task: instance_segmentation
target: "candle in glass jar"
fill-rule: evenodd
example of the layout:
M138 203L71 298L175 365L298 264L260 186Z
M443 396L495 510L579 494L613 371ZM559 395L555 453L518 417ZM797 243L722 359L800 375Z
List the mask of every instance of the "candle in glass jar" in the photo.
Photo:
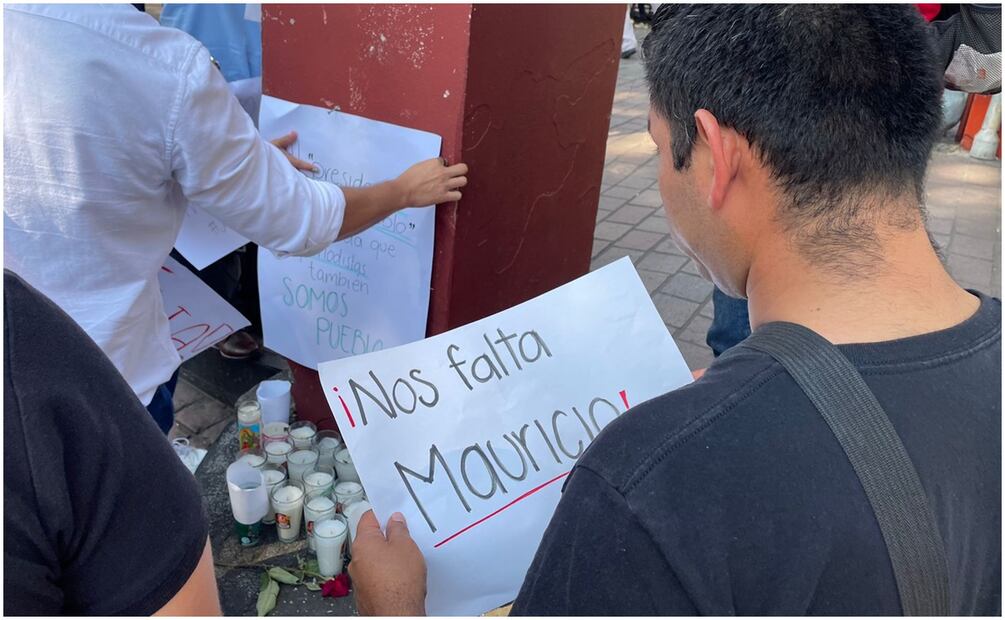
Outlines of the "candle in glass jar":
M316 523L314 527L314 538L320 574L326 577L333 577L342 573L344 546L348 532L348 527L342 519L328 519Z
M340 481L349 481L360 482L360 480L348 449L343 449L335 454L335 465L337 476Z
M344 512L345 507L351 504L362 500L364 491L362 485L356 482L350 481L341 481L334 485L334 492L337 503L336 511L340 513Z
M288 456L293 449L292 445L285 441L274 441L266 444L265 449L268 462L279 465L286 463Z
M254 448L240 450L238 457L234 462L244 462L254 468L258 469L265 465L267 460L266 456L261 450Z
M287 462L289 477L291 480L302 481L304 475L314 469L317 463L318 457L317 452L307 449L299 449L287 455Z
M313 423L305 421L300 421L291 425L289 432L290 438L296 449L307 449L312 447L313 441L317 431L316 427Z
M286 472L276 465L272 464L268 464L261 469L267 492L271 498L272 491L281 483L286 480ZM275 524L275 511L270 501L268 511L262 521L265 524Z
M316 496L307 501L304 508L304 518L309 549L315 550L315 544L313 532L316 523L332 518L335 513L335 502L328 497L324 496Z
M260 405L256 400L239 405L237 413L238 423L238 436L240 449L258 448L261 444L261 439L260 441L262 417Z
M271 500L275 515L278 537L281 542L291 542L297 539L299 535L303 511L304 489L294 484L277 485L272 494Z
M263 446L273 441L288 441L289 426L287 423L281 422L271 422L264 425L262 432L262 440Z
M329 467L334 468L335 464L334 458L334 454L341 448L342 444L335 431L326 430L318 431L315 438L316 448L319 453L319 467Z
M334 472L328 467L326 472L319 467L318 469L308 472L303 475L306 490L309 495L330 495L334 478Z

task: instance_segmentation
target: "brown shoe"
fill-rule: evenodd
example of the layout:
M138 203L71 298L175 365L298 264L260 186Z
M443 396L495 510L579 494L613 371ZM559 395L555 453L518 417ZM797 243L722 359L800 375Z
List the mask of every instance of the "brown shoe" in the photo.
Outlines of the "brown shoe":
M221 354L224 358L238 360L247 359L258 353L260 348L258 343L251 335L244 331L238 331L216 345Z

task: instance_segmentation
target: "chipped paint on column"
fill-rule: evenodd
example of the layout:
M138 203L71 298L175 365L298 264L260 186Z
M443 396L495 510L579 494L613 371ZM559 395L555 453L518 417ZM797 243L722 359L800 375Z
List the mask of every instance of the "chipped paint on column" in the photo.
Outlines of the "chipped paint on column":
M443 156L459 162L470 23L470 5L263 5L264 93L294 101L325 107L437 133L443 137ZM456 207L456 203L438 208L431 307L438 303L437 296L448 293L450 280L442 266L450 264ZM454 93L445 98L443 92Z
M462 203L438 207L431 302L428 333L438 333L518 303L585 273L588 269L610 111L616 78L624 7L616 5L263 5L264 93L434 132L444 137L442 154L451 162L466 161L472 169Z

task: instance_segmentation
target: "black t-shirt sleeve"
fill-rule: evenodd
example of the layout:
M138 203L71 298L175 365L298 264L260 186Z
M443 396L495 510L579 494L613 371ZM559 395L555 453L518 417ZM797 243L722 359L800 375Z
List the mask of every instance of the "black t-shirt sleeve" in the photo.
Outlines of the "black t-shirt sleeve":
M4 272L4 615L148 615L160 609L181 589L196 568L207 540L208 524L198 486L135 395L105 355L65 313L18 278Z
M695 615L697 611L655 543L633 513L624 496L592 470L576 466L565 486L561 500L547 529L513 607L510 615Z

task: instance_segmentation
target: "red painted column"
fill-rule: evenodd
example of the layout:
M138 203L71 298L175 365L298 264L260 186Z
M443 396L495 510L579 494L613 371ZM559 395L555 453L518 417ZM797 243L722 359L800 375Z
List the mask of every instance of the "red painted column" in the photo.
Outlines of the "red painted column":
M469 183L459 204L438 205L428 335L446 331L529 299L588 272L624 18L624 5L263 5L263 89L266 94L297 102L321 106L436 133L443 137L443 157L470 165ZM300 417L332 427L333 422L315 373L291 362L295 377L294 397Z

